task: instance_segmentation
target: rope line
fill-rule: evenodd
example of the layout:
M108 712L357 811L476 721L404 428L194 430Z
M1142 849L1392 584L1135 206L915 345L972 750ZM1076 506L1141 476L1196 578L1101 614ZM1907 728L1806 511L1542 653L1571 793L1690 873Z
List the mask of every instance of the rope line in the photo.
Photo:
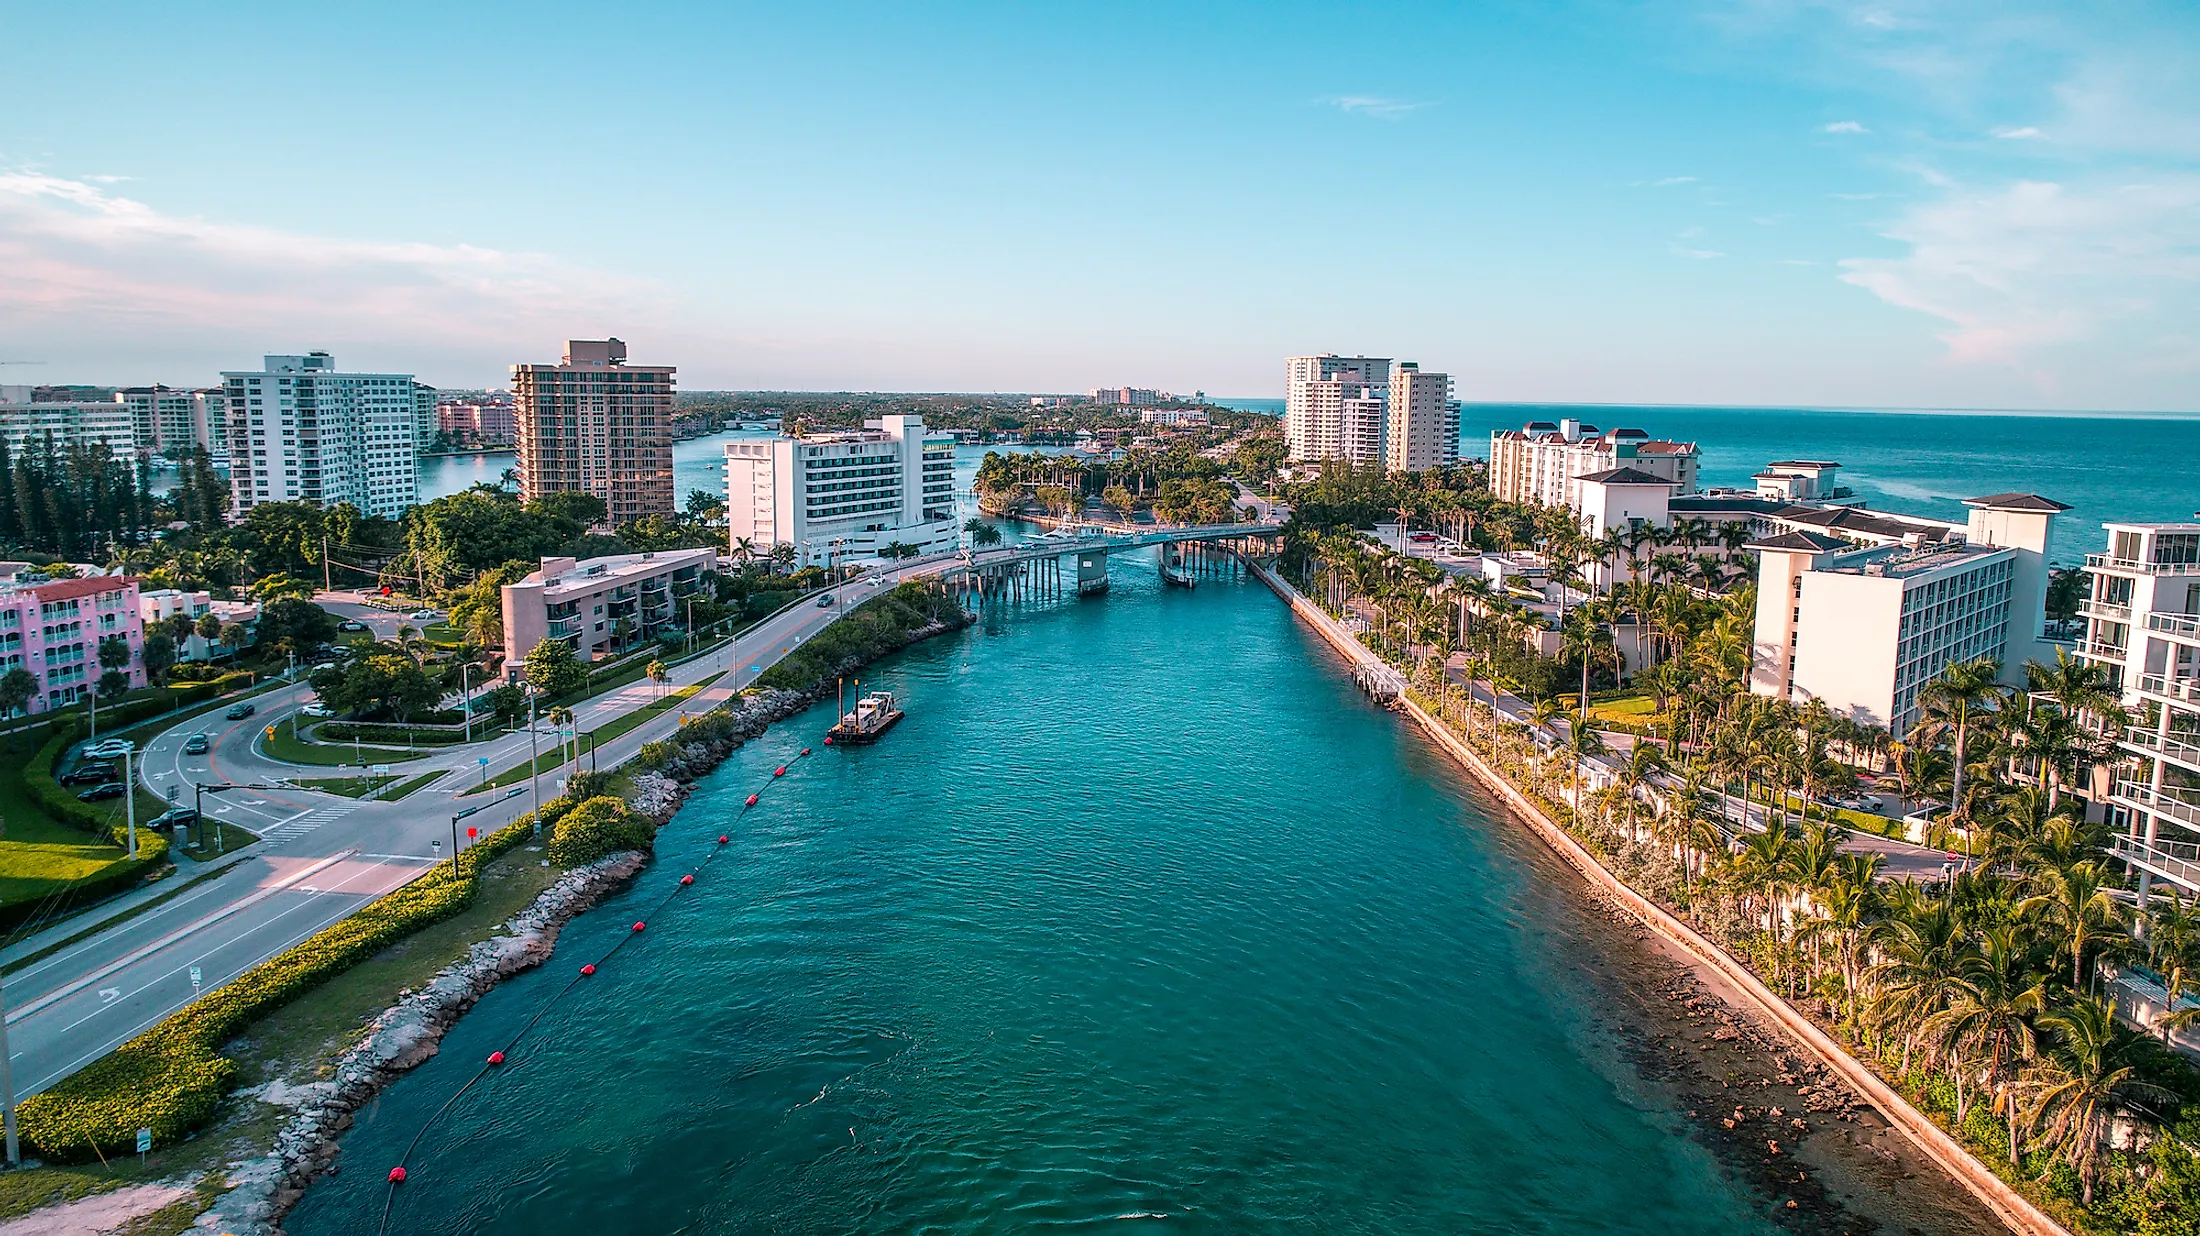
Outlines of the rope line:
M407 1166L423 1139L470 1089L490 1074L506 1065L508 1055L528 1036L544 1016L566 996L642 934L648 922L690 888L713 861L730 847L731 832L721 833L717 842L630 930L623 934L595 961L585 964L528 1019L422 1124L387 1177L385 1203L377 1233L388 1234L399 1186L407 1177ZM778 765L766 780L744 798L736 816L736 824L761 802L761 797L773 782L783 778L797 762L811 755L811 748L803 747L799 753Z

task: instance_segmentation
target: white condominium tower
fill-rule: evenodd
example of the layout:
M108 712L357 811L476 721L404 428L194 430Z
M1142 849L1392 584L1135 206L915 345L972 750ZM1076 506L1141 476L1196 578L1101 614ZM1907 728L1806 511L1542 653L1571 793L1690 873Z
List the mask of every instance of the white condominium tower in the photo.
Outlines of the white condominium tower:
M725 446L729 543L738 552L746 541L751 552L763 553L780 544L793 546L801 564L824 563L832 555L870 554L896 542L929 553L955 547L959 530L954 518L954 439L949 434L927 435L920 415L890 415L868 422L864 431L733 442Z
M1288 458L1305 461L1343 458L1357 465L1384 466L1391 378L1389 358L1351 357L1326 354L1288 359L1285 429Z
M179 460L195 448L203 448L216 458L226 458L227 434L224 389L185 390L156 385L125 388L118 392L115 399L129 408L133 418L135 438L140 452L157 451L172 460Z
M1459 405L1452 397L1452 380L1447 374L1421 371L1416 362L1401 362L1389 377L1386 464L1391 471L1420 471L1457 463L1459 441Z
M134 415L121 400L35 401L36 390L28 386L0 386L0 439L4 439L12 458L40 449L50 439L57 451L79 444L103 443L117 456L130 459L137 445Z
M395 518L416 499L415 383L411 374L340 373L328 352L268 356L261 371L224 371L234 516L265 502L304 501L327 507L348 502L366 514Z
M2080 608L2088 627L2077 649L2081 658L2107 667L2117 680L2131 725L2118 735L2118 759L2108 802L2114 852L2137 869L2142 901L2154 880L2168 880L2188 893L2200 891L2200 523L2106 524L2107 552L2086 558L2092 590Z
M560 365L522 364L512 368L516 437L523 500L560 492L586 492L605 501L611 527L650 515L674 513L671 422L675 366L628 366L626 344L615 339L569 341Z

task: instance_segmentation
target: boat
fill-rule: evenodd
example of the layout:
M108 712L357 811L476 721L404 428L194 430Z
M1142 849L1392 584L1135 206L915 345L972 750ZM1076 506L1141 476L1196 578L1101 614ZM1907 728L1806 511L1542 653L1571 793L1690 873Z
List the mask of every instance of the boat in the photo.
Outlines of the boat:
M874 692L860 698L852 711L844 714L828 732L833 741L842 744L866 744L874 742L903 717L904 713L897 705L893 695L886 692Z

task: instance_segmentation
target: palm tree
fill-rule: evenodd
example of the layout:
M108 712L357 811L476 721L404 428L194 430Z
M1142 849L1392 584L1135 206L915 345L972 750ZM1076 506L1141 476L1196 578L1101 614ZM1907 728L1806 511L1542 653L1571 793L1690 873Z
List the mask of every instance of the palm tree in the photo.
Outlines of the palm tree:
M2087 953L2129 938L2122 933L2126 913L2112 894L2117 885L2099 860L2085 860L2058 867L2050 867L2030 872L2026 882L2040 890L2017 904L2018 913L2034 917L2058 933L2071 954L2071 990L2084 992Z
M645 675L657 686L662 700L664 694L664 690L669 678L669 669L661 660L653 659L645 669Z
M1974 728L1992 715L2006 694L1997 681L2001 666L1998 658L1986 656L1950 665L1918 693L1925 733L1952 739L1954 772L1951 809L1960 816L1964 809L1964 785L1966 777L1967 743Z
M2117 1024L2107 1001L2082 995L2070 1006L2039 1018L2040 1027L2054 1039L2041 1064L2021 1085L2023 1123L2037 1130L2043 1146L2079 1173L2083 1204L2089 1206L2108 1157L2112 1130L2119 1113L2131 1104L2174 1097L2140 1077L2134 1050L2138 1037Z
M570 707L558 706L550 709L545 717L559 734L561 741L561 755L565 754L566 743L563 736L565 730L574 724L575 714ZM577 736L571 744L570 761L573 771L577 771L577 765L580 745Z
M12 718L22 713L39 689L38 679L26 669L16 665L0 675L0 714ZM11 726L7 735L7 749L12 752L13 735L15 727Z
M744 536L734 538L731 545L731 556L744 567L759 556L759 549L753 538Z
M1582 817L1581 781L1583 768L1588 758L1601 753L1607 748L1602 737L1589 722L1585 713L1576 713L1567 717L1567 728L1556 749L1568 755L1572 773L1572 801L1577 821Z
M2148 920L2147 943L2149 964L2164 977L2165 1011L2158 1024L2165 1043L2174 1031L2200 1021L2200 1008L2181 1009L2184 996L2193 990L2196 972L2200 972L2200 913L2173 890L2164 903L2153 908ZM0 688L4 688L5 680L0 678Z
M2018 1065L2034 1056L2035 1042L2031 1019L2047 1008L2046 974L2035 961L2034 951L2014 924L2002 924L1980 932L1975 948L1967 953L1945 993L1947 1005L1927 1019L1921 1030L1928 1041L1938 1043L1958 1064L1949 1071L1956 1088L1956 1122L1961 1125L1966 1108L1966 1079L1976 1072L1993 1094L1996 1107L2007 1119L2009 1162L2019 1162L2018 1106L2009 1090L2018 1077ZM1976 1060L1980 1068L1974 1070L1966 1060Z

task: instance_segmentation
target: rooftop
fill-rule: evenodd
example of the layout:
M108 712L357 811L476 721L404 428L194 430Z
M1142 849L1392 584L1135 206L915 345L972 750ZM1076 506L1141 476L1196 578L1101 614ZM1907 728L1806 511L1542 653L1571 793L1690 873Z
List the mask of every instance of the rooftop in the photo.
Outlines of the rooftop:
M1785 506L1771 514L1776 520L1860 535L1899 539L1913 535L1921 536L1930 541L1937 541L1946 537L1953 529L1937 522L1914 519L1899 520L1852 507Z
M1654 475L1632 467L1620 467L1581 476L1576 480L1607 485L1670 486L1678 483L1670 479Z
M546 558L543 568L529 574L522 582L542 585L545 596L550 598L567 591L593 590L608 582L640 578L670 569L714 563L716 552L708 547L610 556L577 562L568 559Z
M1851 550L1855 547L1849 542L1811 532L1796 530L1786 532L1761 540L1748 543L1745 548L1763 550L1788 551L1804 551L1816 553L1834 552Z
M1796 468L1819 469L1840 468L1841 464L1831 461L1799 460L1784 460L1770 462L1766 468Z
M1965 505L1982 508L2047 513L2057 513L2071 509L2068 505L2032 494L2011 492L1963 500Z

